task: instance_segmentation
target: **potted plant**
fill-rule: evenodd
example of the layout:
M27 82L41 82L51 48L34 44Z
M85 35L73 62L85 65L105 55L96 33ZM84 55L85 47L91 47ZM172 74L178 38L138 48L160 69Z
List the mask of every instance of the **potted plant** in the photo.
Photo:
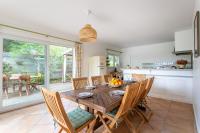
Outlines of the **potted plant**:
M179 69L184 69L186 65L188 62L187 60L177 60L176 63Z

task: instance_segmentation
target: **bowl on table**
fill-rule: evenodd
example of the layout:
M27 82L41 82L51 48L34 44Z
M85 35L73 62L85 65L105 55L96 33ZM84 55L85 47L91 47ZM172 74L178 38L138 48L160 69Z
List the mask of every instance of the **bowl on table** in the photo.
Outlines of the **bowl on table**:
M112 84L108 85L113 88L118 88L122 86L123 85L110 85Z
M78 94L78 98L88 98L93 96L93 93L89 92L82 92Z
M91 90L96 88L96 86L90 85L88 86L87 86L84 88Z
M111 78L113 79L109 81L109 86L115 88L119 87L123 85L123 81L117 78Z
M113 96L114 95L123 96L125 92L124 90L114 90L110 92Z

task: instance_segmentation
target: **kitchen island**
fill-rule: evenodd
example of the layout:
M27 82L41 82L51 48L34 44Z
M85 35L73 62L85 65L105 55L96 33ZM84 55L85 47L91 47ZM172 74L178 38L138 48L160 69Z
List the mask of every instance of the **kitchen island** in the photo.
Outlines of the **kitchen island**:
M122 69L123 73L124 80L132 80L132 74L145 74L149 77L154 76L155 78L152 88L149 94L150 96L167 99L181 102L192 103L192 80L193 76L192 69Z

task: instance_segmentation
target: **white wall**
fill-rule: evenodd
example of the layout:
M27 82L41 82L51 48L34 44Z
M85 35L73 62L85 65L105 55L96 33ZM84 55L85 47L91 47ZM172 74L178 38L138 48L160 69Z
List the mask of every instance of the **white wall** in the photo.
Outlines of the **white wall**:
M83 44L82 51L83 56L82 57L82 76L88 76L89 74L88 70L89 66L88 61L89 63L89 57L96 56L106 56L106 49L120 50L119 49L121 48L116 48L116 46L109 45L96 43L97 44Z
M122 67L124 67L128 65L133 66L137 66L141 67L141 64L144 63L157 63L170 62L174 62L178 59L181 58L188 59L188 56L177 56L171 53L175 50L174 49L175 43L173 42L164 42L162 43L152 44L139 46L131 47L122 49L123 53L121 56L121 61Z
M200 133L200 57L196 58L194 58L194 63L193 78L193 104L194 110L196 121L197 126L198 130L198 133ZM195 9L194 14L195 16L195 12L198 10L200 10L200 0L195 0Z

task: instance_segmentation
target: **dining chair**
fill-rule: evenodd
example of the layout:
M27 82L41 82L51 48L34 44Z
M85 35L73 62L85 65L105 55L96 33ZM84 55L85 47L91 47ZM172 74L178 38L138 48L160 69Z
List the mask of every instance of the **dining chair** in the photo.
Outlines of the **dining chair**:
M140 101L138 101L141 106L144 106L145 110L148 109L149 113L148 112L148 116L146 112L141 110L141 109L137 107L136 109L138 112L139 113L143 116L146 122L149 122L150 117L153 115L153 111L151 109L148 105L146 101L146 99L148 95L148 94L150 91L151 90L154 79L154 77L149 78L147 79L147 83L145 88L142 94L141 95L141 96L139 100Z
M72 86L74 90L86 88L84 87L87 86L88 84L88 78L86 77L82 77L80 78L72 78Z
M3 74L3 92L6 96L8 99L8 83L9 79L7 75Z
M110 112L103 114L103 116L102 118L100 114L98 115L100 118L100 119L105 127L106 127L106 131L108 131L110 133L112 132L112 130L117 123L118 125L119 120L123 119L128 126L132 126L131 125L130 123L131 123L128 118L128 114L131 109L132 102L136 97L140 84L138 83L133 83L135 84L131 84L126 87L124 96L123 97L122 101L119 107L116 108ZM108 126L103 119L103 117L106 118L108 118L111 122ZM131 128L133 127L129 127Z
M78 107L78 108L71 111L67 113L65 112L60 96L58 92L52 92L44 88L42 88L42 92L46 106L47 106L49 112L60 127L59 132L57 133L62 133L60 132L64 131L68 133L76 133L81 131L89 126L91 127L88 130L87 128L87 133L92 133L93 128L96 121L95 116L92 114Z
M113 77L109 74L105 74L107 75L103 75L103 78L105 83L109 83L109 82L112 78Z
M102 85L103 82L102 77L103 76L91 76L91 79L92 85L96 86L97 85Z
M43 84L42 83L42 78L43 78L41 73L37 73L37 75L35 75L31 76L31 80L30 87L31 85L31 90L39 90L39 85Z
M72 86L74 90L83 89L89 84L88 79L87 77L82 77L78 78L72 78ZM85 110L87 109L86 106L85 106L81 104L79 104L80 107Z
M139 132L139 130L144 122L145 122L145 120L141 113L136 111L137 106L139 103L140 99L142 95L145 90L148 80L142 80L144 81L137 82L134 84L138 83L139 85L138 89L134 88L135 92L134 90L134 95L132 101L131 99L130 111L131 113L130 114L138 113L136 114L141 118L141 122L137 127L133 126L133 124L127 119L129 118L125 118L128 120L125 121L128 126L129 127L130 127L131 132Z
M140 102L142 96L143 98L144 91L145 93L148 82L148 79L144 80L139 82L140 84L137 94L137 95L132 104L132 108L136 108L134 107L137 106Z
M154 77L149 78L147 79L147 83L144 91L142 95L141 96L141 100L144 101L148 95L148 94L150 91L152 87L154 79Z
M10 78L9 78L13 87L13 92L15 92L16 85L17 86L19 86L19 77L23 74L11 74Z
M144 74L132 74L132 76L133 80L138 82L146 79L146 75Z
M26 87L26 94L29 95L30 93L30 91L31 79L30 75L23 75L19 76L19 94L21 97L22 93L22 88L24 84Z

